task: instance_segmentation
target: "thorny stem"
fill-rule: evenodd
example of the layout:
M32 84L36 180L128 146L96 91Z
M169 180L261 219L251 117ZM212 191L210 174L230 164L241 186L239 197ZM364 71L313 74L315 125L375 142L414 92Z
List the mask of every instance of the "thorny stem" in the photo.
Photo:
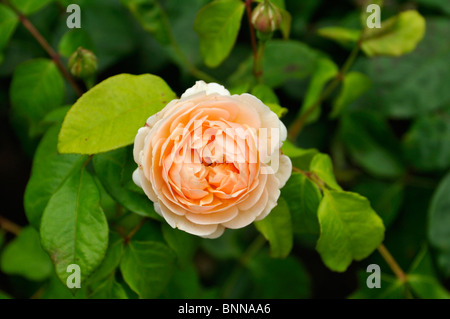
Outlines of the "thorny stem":
M343 80L346 74L354 62L360 50L361 44L361 40L359 40L344 64L334 79L327 87L319 97L304 113L297 117L291 125L289 129L289 138L293 141L296 139L309 117L313 114L320 105L325 100L330 96Z
M2 1L11 8L15 12L18 17L20 21L24 26L37 41L52 59L64 77L66 78L73 88L78 96L82 96L83 92L80 88L77 83L62 63L59 56L37 29L34 26L27 17L11 4L6 0Z
M16 236L20 233L22 229L21 226L20 226L9 220L4 217L0 216L0 228Z

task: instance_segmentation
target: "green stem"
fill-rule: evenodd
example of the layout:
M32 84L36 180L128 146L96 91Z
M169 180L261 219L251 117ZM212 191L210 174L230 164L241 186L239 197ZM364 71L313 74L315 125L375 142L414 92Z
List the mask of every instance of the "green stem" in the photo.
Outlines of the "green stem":
M333 80L327 87L315 102L305 112L295 119L289 128L289 136L290 140L295 141L308 119L322 103L325 100L330 96L343 80L346 74L354 62L359 53L361 45L361 41L359 40L356 45L353 49L346 61L337 75Z
M181 66L186 68L191 75L199 79L203 80L207 82L214 82L219 83L219 81L210 75L202 71L195 67L195 65L186 57L176 41L173 35L170 30L170 40L171 46L173 50L176 55L180 60L181 64Z
M398 279L403 283L407 281L407 276L404 272L390 253L384 245L385 244L380 244L378 248L377 248L380 254L386 262Z
M73 88L77 95L80 96L84 93L83 92L69 72L62 63L59 56L56 52L38 30L34 26L28 19L24 14L23 14L8 1L7 0L3 0L3 4L4 3L13 10L18 17L20 21L23 25L30 33L47 53L51 58L62 74L67 80Z
M0 216L0 229L2 229L16 236L19 235L20 231L22 230L21 226L18 225L13 222L2 216Z

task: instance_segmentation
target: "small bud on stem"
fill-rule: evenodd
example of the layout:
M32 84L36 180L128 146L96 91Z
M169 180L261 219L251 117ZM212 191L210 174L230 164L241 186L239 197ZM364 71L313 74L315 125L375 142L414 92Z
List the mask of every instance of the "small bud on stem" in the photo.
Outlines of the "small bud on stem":
M97 69L97 59L93 52L90 51L81 47L79 47L69 58L68 66L71 74L79 78L85 79L91 77L96 73Z
M258 4L253 11L251 21L254 26L256 30L262 33L272 33L280 28L282 16L280 10L273 4L269 0L265 0Z

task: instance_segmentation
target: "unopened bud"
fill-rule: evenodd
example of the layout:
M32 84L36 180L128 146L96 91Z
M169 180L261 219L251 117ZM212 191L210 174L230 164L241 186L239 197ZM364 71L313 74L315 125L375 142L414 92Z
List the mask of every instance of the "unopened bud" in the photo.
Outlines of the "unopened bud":
M270 33L275 31L280 28L282 16L280 10L274 5L270 1L264 0L256 6L257 7L253 10L251 22L257 31L264 33Z
M82 78L86 78L91 76L95 74L97 70L97 58L94 53L86 49L80 47L70 56L68 64L71 74L77 77Z

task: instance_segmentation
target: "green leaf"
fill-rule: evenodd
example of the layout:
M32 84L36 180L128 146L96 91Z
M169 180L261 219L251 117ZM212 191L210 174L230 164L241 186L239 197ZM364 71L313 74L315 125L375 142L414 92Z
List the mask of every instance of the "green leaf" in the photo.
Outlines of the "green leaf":
M49 277L52 272L52 263L43 249L42 249L38 232L32 227L29 226L22 229L18 236L5 247L0 259L2 272L9 275L18 275L33 281L41 281Z
M188 267L193 261L194 255L196 252L199 242L198 237L179 230L178 229L174 229L164 222L161 226L162 230L163 236L169 247L176 253L179 266L182 268Z
M143 299L156 298L161 294L169 282L173 273L175 264L175 255L170 248L165 245L158 242L149 241L143 242L131 241L126 247L120 266L123 277L126 283Z
M194 23L194 30L200 35L200 49L206 65L211 68L216 67L222 63L228 56L232 50L238 35L245 6L243 2L238 0L215 0L204 7L199 11Z
M124 288L121 284L117 282L114 276L110 276L110 277L102 281L97 283L94 288L92 293L88 297L91 299L128 299L128 296Z
M408 273L407 278L408 282L412 289L414 294L421 298L426 299L450 299L450 292L444 288L436 277L433 267L431 257L426 246L419 253L411 268L411 269Z
M92 274L87 280L87 284L98 282L103 280L108 277L113 277L114 274L117 268L120 264L121 259L123 255L124 247L124 241L122 237L115 233L110 232L109 237L109 244L104 258L99 266Z
M0 3L0 50L1 52L8 42L10 38L14 32L17 26L19 21L17 16L11 9L4 5Z
M372 89L355 103L359 109L369 109L379 114L384 114L392 118L403 119L428 115L432 111L438 110L447 104L450 99L450 91L445 81L439 79L450 78L450 41L442 41L450 32L450 20L443 18L435 18L429 17L427 21L426 36L414 52L398 58L384 57L379 57L371 59L365 58L359 59L355 64L355 69L369 76L373 83Z
M345 47L348 47L349 44L353 44L357 42L361 34L361 30L351 29L340 27L324 27L317 30L318 34L323 37L333 40Z
M287 299L309 298L310 294L310 283L309 276L304 267L298 259L292 256L282 259L273 259L265 254L260 254L251 259L248 266L252 280L254 283L254 292L255 298L268 299L274 298Z
M284 198L286 203L288 204L292 220L292 227L295 234L319 234L320 230L317 214L318 209L322 196L320 191L316 185L303 175L294 172L286 184L281 191L281 197Z
M283 154L287 155L291 159L293 166L301 169L307 171L309 170L310 164L313 158L318 152L316 149L303 149L296 146L288 140L283 142L282 150Z
M406 156L410 163L412 163L416 169L423 171L444 170L450 167L450 108L441 112L416 119L407 133L404 137L403 144Z
M365 75L361 73L357 72L351 72L346 74L344 78L341 90L334 102L332 111L330 115L331 118L334 118L340 115L347 107L370 89L372 84L370 79Z
M394 276L387 275L381 272L380 284L380 288L369 288L366 283L368 276L371 274L365 271L358 272L359 282L359 289L351 294L348 298L351 299L406 299L409 292L409 296L411 294L409 290L407 285Z
M80 98L69 111L63 123L59 137L58 149L62 153L71 153L94 154L119 148L131 144L134 140L138 129L144 125L147 118L159 111L170 101L176 97L165 81L154 75L146 74L138 76L126 74L121 74L109 78L94 87Z
M223 235L213 240L201 240L201 247L210 255L219 260L237 259L244 253L243 249L240 245L238 236L239 234L239 230L228 229Z
M329 59L325 58L319 58L317 62L302 105L299 115L303 114L309 110L317 102L320 97L325 86L330 80L337 76L338 72L338 68L336 64ZM314 122L319 118L321 109L319 104L315 111L312 111L312 114L308 116L307 123Z
M201 298L201 290L200 279L197 273L195 266L191 263L184 269L176 269L169 283L161 297L169 299L194 299Z
M53 0L10 0L11 4L22 13L26 15L30 15L35 12L39 10L51 2L55 1Z
M441 181L433 196L428 213L428 237L431 245L437 250L438 256L438 263L446 276L450 277L450 234L448 226L450 222L450 196L449 198L450 190L450 171Z
M293 230L290 211L287 203L283 198L279 198L277 206L273 209L267 217L254 223L259 232L269 241L271 249L270 253L272 258L284 258L288 256L292 249L293 245Z
M165 44L170 44L171 38L170 27L169 22L165 13L164 12L162 7L158 0L121 0L122 3L127 7L142 26L145 30L154 36L160 43Z
M134 161L132 155L132 149L128 148L121 148L116 150L94 156L93 162L96 173L108 193L121 205L133 212L142 216L150 217L155 219L160 220L159 215L154 211L153 203L134 183L132 179L132 173L138 167Z
M392 178L401 176L405 169L403 165L402 160L398 154L398 150L400 146L398 141L383 117L374 112L354 112L341 117L339 134L343 142L350 154L352 159L371 174L377 177L383 177Z
M292 17L290 13L286 10L281 8L280 7L281 19L280 29L284 39L287 40L289 39L291 30L292 21Z
M425 33L425 19L420 13L414 10L408 10L410 11L405 11L385 21L381 24L381 28L368 29L364 35L361 48L369 56L385 55L392 56L400 56L409 53L415 49L417 45L422 39Z
M63 105L65 88L63 79L58 69L52 60L45 59L35 59L20 64L16 69L14 73L10 89L10 95L14 120L19 123L21 128L33 135L33 130L44 117L49 112Z
M333 166L331 159L327 154L323 154L319 153L314 156L311 162L310 167L310 171L316 175L329 187L334 190L343 190L337 183L334 175Z
M446 15L450 15L450 3L445 1L437 0L416 0L415 2L419 4L422 4L427 7L432 8L440 9L443 12L448 14Z
M278 98L273 90L269 86L262 84L257 84L252 90L251 94L257 97L258 98L264 103L280 118L288 112L288 109L284 108L279 105L279 101Z
M55 126L48 130L42 139L38 147L33 160L31 175L26 188L24 198L24 205L27 218L31 225L39 229L41 217L48 202L53 194L60 189L69 176L80 169L83 163L88 158L85 156L68 154L64 155L58 154L57 149L57 142L59 127Z
M53 271L51 276L44 289L41 299L86 299L87 297L83 284L81 289L77 289L76 294L73 294L72 291L68 289L66 283L62 283L55 272Z
M393 223L398 214L403 201L404 193L404 185L400 182L395 183L376 180L368 180L370 181L365 181L355 186L353 191L367 197L373 207L373 208L382 219L385 226L387 227Z
M79 47L92 51L94 54L96 51L95 46L91 38L89 33L83 29L71 29L64 34L61 39L58 45L58 52L63 56L67 58L71 56Z
M78 264L81 270L81 278L82 282L99 266L105 255L108 244L108 225L100 204L100 196L94 180L84 167L79 171L74 172L51 198L43 214L40 229L42 245L49 255L55 265L58 276L64 284L69 274L66 268L72 264Z
M271 87L278 87L282 85L289 79L301 79L307 76L313 72L318 53L317 52L305 44L300 42L291 40L287 41L281 40L272 40L267 43L264 53L263 62L263 79L265 84Z
M378 246L384 240L384 228L382 220L372 209L369 202L366 198L355 193L347 192L326 191L319 207L318 216L321 229L321 233L316 248L320 254L325 265L334 271L342 272L346 270L353 260L359 261L369 256Z

